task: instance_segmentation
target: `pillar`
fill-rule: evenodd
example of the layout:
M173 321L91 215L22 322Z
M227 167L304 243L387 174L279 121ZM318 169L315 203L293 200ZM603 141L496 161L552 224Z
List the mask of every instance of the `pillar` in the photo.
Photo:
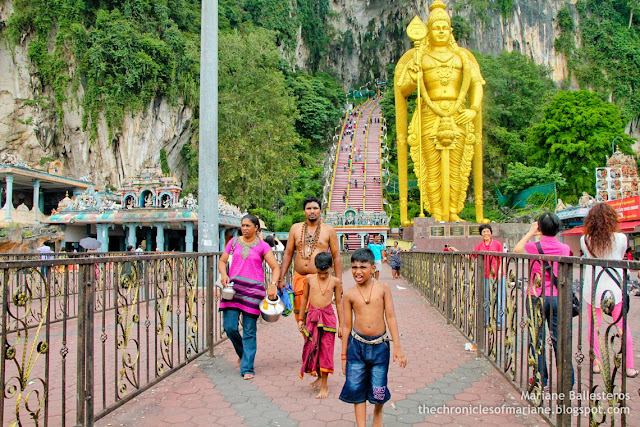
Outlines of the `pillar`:
M39 222L39 218L40 210L39 206L40 198L40 180L36 179L33 179L33 207L35 222Z
M156 250L163 251L164 251L164 224L159 223L161 224L155 224L153 225L157 228L156 245Z
M198 176L199 176L198 224L199 252L215 252L219 247L219 239L218 182L218 1L202 1L201 20L200 96L199 111L199 156L200 160Z
M361 241L361 246L362 248L366 247L365 244L365 234L363 233L359 233L359 234Z
M186 232L185 243L185 251L188 252L193 252L193 245L194 239L193 235L194 223L192 222L189 222L185 223Z
M6 209L5 218L5 222L11 222L12 216L12 210L13 188L13 175L9 174L5 175L6 187L6 193L5 191L6 196L5 211Z
M96 224L96 228L98 240L101 244L100 248L100 252L108 252L109 248L109 237L108 233L109 225L107 224Z
M128 231L127 240L127 246L132 246L135 251L136 247L136 225L127 224L125 226Z
M219 251L224 251L225 247L225 238L226 228L222 226L219 226Z
M152 231L151 227L148 227L146 233L146 244L145 251L149 252L153 251L152 235Z

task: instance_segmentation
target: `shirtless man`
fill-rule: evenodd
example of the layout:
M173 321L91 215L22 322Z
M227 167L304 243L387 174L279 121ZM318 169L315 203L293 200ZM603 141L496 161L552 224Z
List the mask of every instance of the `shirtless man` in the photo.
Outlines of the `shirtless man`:
M321 203L316 197L307 197L303 202L303 207L306 218L305 222L295 224L290 228L289 236L283 256L278 287L283 288L285 277L295 254L293 286L294 294L294 312L297 323L300 319L301 299L304 289L306 276L317 272L314 261L317 253L330 251L332 256L335 274L338 279L342 281L342 269L340 256L339 243L335 229L331 226L322 222L320 218L321 214ZM306 310L306 306L301 309Z

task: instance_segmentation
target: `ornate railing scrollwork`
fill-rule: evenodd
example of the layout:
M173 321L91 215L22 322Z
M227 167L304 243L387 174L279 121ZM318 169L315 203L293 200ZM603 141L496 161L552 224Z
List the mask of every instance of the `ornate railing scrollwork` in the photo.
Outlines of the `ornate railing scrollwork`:
M48 360L49 338L44 328L48 319L49 307L49 268L26 267L12 272L2 288L5 314L1 320L16 333L6 335L3 345L5 369L4 400L13 400L13 419L7 424L14 426L30 424L35 420L41 420L48 397L47 393L48 387L46 377L37 369L42 355Z
M173 266L170 260L163 259L156 262L155 270L156 292L156 314L157 326L156 330L158 350L158 357L156 361L156 370L158 375L164 374L165 370L173 368L173 326L169 322L171 316L173 311L173 296L174 292L173 281Z
M139 388L139 381L137 367L140 355L140 343L134 336L135 326L140 320L138 309L138 302L140 287L139 275L137 262L131 261L122 263L120 273L120 283L117 289L117 298L116 335L117 345L120 355L118 362L118 396L121 398L127 394L131 385L135 389Z

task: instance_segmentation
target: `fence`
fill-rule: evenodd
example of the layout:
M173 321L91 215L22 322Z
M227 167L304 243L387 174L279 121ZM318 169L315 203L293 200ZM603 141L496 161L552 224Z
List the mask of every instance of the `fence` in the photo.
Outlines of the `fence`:
M97 254L69 259L0 261L1 335L4 349L0 354L0 425L90 425L194 359L208 351L212 354L214 347L225 339L214 291L219 253L104 256ZM265 280L270 281L270 270L266 268Z
M630 411L640 412L639 391L628 389L629 381L624 373L633 359L627 317L628 298L623 302L622 295L626 295L629 269L639 270L640 263L551 256L492 253L464 253L460 252L426 253L402 252L403 275L466 337L477 346L478 354L488 359L532 405L532 410L558 425L626 425ZM547 286L549 276L543 278L540 267L551 265L557 266L557 297ZM621 275L620 287L610 288L600 296L601 289L611 283L609 273ZM586 280L593 283L589 304L583 303L582 286ZM579 314L573 318L574 288ZM603 327L591 327L591 318L594 326L601 315ZM596 376L594 362L602 373ZM630 313L638 313L635 306ZM602 309L595 307L598 300ZM640 327L637 321L633 327Z

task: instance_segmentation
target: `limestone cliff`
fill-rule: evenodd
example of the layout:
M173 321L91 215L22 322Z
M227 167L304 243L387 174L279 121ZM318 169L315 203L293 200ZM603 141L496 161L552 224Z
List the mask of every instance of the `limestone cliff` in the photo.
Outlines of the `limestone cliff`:
M61 159L65 168L64 174L77 178L85 176L101 186L118 186L124 177L134 175L147 163L158 164L160 149L166 149L171 169L184 182L186 168L180 154L181 149L191 136L192 108L181 104L171 104L164 99L152 100L144 110L126 115L120 129L108 129L105 118L99 118L97 139L92 141L83 126L82 86L68 97L62 118L51 106L51 89L41 86L38 75L27 54L30 39L28 35L15 48L0 37L0 152L15 151L29 166L39 168L41 159ZM356 83L379 77L386 78L386 66L392 64L411 45L404 30L415 14L426 20L430 0L332 0L330 20L335 32L331 50L323 65L335 69L344 80L346 87L353 87ZM558 10L566 4L566 0L513 0L513 9L504 16L494 7L480 13L463 0L450 0L448 4L451 15L459 14L470 22L473 29L468 40L459 42L462 46L485 53L497 54L503 50L518 50L551 69L552 78L559 83L567 76L566 61L553 47L558 32L556 18ZM308 63L309 51L298 30L298 40L291 59L301 67ZM0 2L0 28L5 26L13 7L12 0Z
M173 105L162 99L154 100L142 111L125 115L121 128L109 130L104 117L100 117L98 125L98 138L91 142L88 129L83 131L82 85L76 92L67 94L69 100L62 108L65 114L60 118L51 105L51 88L42 87L38 79L37 71L30 61L27 53L30 39L26 37L20 45L13 47L0 37L0 153L7 152L17 153L30 167L45 170L49 159L60 159L64 167L63 174L75 178L87 178L102 187L109 185L117 187L125 177L134 175L147 163L158 166L160 149L166 149L170 166L179 179L185 180L185 169L180 151L191 135L192 108L179 104ZM7 1L0 5L0 28L5 25L12 10L12 1Z
M426 22L430 0L395 1L379 0L333 0L332 8L335 13L332 24L338 33L342 34L345 43L336 45L334 53L325 65L336 67L348 86L357 81L363 82L359 72L378 68L384 77L386 65L395 62L404 51L410 47L410 42L406 34L406 27L415 14ZM554 42L558 34L556 19L558 11L567 4L567 0L514 0L511 12L506 18L496 9L490 8L480 15L464 0L449 0L447 2L451 16L458 14L470 22L473 31L468 41L458 41L461 46L484 53L497 55L504 50L510 51L517 50L550 69L553 80L559 83L567 77L567 67L564 57L555 53ZM298 49L296 58L300 66L305 63L304 51ZM369 46L381 47L374 52L369 50ZM575 10L571 9L576 22L578 18Z

